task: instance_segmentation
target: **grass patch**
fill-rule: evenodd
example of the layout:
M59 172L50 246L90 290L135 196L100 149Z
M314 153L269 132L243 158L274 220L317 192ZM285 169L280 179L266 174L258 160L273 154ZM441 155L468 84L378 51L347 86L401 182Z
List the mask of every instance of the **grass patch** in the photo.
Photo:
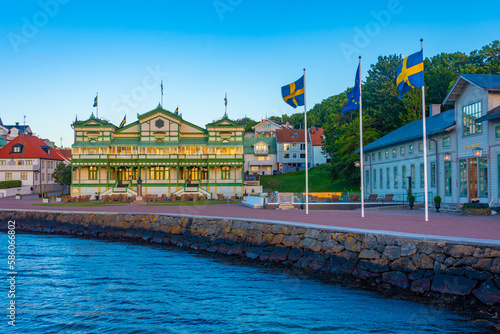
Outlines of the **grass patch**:
M94 207L113 206L122 206L128 203L116 203L96 202L83 202L81 203L49 203L35 204L33 205L46 206L52 206L73 207Z
M350 184L343 180L340 180L333 182L329 179L329 169L328 165L325 164L309 169L309 192L359 192L360 188L359 185ZM260 177L260 183L264 189L282 192L292 192L296 193L305 192L305 171L297 171L285 173L279 175L263 176Z
M150 204L141 204L141 206L173 206L192 205L205 205L222 204L226 204L239 203L239 201L177 201L173 202L169 201L171 202L154 202Z

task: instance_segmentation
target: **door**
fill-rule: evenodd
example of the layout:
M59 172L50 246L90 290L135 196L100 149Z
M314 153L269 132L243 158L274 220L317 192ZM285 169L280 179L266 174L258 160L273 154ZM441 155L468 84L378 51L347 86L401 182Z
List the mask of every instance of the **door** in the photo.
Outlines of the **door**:
M472 158L468 159L468 182L469 198L469 202L474 198L478 198L478 190L477 169L477 158Z

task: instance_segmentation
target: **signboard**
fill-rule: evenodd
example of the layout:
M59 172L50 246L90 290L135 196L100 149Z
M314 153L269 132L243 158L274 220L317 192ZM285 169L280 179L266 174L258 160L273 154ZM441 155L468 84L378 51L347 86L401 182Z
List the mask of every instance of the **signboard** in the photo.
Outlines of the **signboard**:
M278 196L278 203L283 204L292 204L293 200L293 193L279 193Z

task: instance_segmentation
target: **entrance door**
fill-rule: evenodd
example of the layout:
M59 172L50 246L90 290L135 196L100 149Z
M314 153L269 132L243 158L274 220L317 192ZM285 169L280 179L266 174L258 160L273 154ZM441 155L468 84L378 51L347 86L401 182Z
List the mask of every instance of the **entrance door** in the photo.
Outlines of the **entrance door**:
M470 202L472 198L477 198L478 196L478 190L477 169L477 159L475 158L471 158L469 159L468 160L468 182L469 198L469 202Z

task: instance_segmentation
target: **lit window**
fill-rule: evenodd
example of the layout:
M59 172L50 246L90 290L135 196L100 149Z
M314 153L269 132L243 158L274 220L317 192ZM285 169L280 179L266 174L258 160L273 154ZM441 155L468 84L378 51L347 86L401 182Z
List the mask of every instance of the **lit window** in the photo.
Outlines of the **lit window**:
M287 151L290 149L290 144L286 143L285 145L284 143L284 150Z
M97 167L95 167L91 166L90 168L89 166L89 180L97 180Z
M411 154L413 154L413 144L410 144L409 147L408 153Z
M462 107L463 134L464 136L476 134L482 132L481 123L476 123L475 120L481 116L481 102L478 102Z
M12 173L5 173L5 180L12 180Z
M230 167L226 166L223 166L221 169L221 179L224 180L229 180L230 178Z
M403 156L404 156L405 152L405 149L403 145L401 148L400 146L400 155Z
M27 173L26 172L22 172L21 175L21 180L27 180Z
M287 153L284 154L284 159L289 159L289 154Z
M392 152L392 157L395 158L396 156L396 149L393 149Z
M443 147L450 147L450 137L448 136L444 137L443 136L442 143Z

